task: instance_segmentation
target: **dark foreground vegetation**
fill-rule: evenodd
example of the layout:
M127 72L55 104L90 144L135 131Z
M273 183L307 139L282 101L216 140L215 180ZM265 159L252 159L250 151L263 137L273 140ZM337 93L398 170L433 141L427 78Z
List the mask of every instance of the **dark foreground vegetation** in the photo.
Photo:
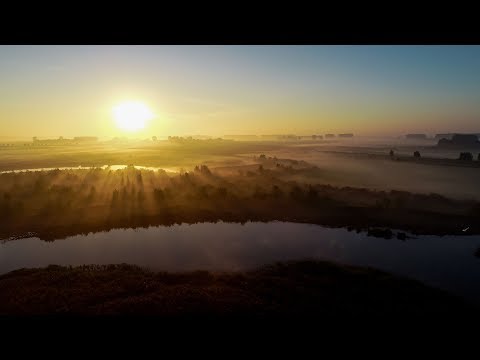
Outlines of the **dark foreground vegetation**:
M170 225L183 222L187 223L225 221L238 222L275 220L318 224L326 226L343 227L349 226L358 230L381 227L403 230L419 234L480 234L480 203L472 200L453 200L437 194L415 194L404 191L378 191L361 188L337 187L317 182L323 170L304 162L293 160L284 160L259 156L252 165L211 170L205 166L196 167L192 172L169 174L164 171L140 170L132 167L122 170L115 170L97 168L89 170L59 170L0 175L0 238L36 235L45 240L61 238L65 236L124 227L143 227L153 225Z
M74 315L158 315L168 317L212 316L281 317L293 317L377 316L437 316L443 319L447 316L470 318L476 316L478 309L445 292L427 287L416 281L397 277L373 269L338 265L326 262L308 261L278 263L248 272L224 273L214 273L203 271L183 273L158 273L130 265L95 265L76 267L51 266L40 269L22 269L0 276L0 315L51 315L55 314Z

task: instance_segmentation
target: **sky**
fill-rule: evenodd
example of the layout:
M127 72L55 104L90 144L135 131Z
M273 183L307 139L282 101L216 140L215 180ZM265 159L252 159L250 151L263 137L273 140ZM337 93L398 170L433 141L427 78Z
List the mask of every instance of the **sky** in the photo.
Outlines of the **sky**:
M393 136L414 132L431 134L449 132L480 132L480 46L358 46L0 46L0 136L25 137L119 136L140 137L177 135L290 134L300 135L351 132L357 135ZM142 102L155 115L142 130L130 132L117 126L112 112L115 107L127 101Z

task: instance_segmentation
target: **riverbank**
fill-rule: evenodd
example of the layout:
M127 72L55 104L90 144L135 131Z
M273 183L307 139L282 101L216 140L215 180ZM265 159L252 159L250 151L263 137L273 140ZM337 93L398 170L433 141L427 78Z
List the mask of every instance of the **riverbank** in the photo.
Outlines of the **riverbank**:
M313 261L300 261L285 263L278 263L247 272L226 272L218 273L202 271L183 273L157 273L131 265L95 265L76 267L51 266L39 269L22 269L0 276L0 315L154 315L166 317L278 317L318 317L327 318L355 316L385 316L390 317L413 316L417 317L428 316L471 318L478 315L478 309L466 304L462 299L412 280L398 277L374 269L339 265L327 262Z
M277 221L312 224L334 228L347 228L351 231L367 232L375 237L378 230L397 229L417 235L480 235L480 228L478 219L473 217L449 216L438 214L431 214L412 211L408 213L397 212L393 216L380 210L369 209L367 214L363 209L345 209L340 213L340 208L337 214L322 214L298 213L277 215L273 214L235 214L231 212L199 211L192 213L183 212L178 214L172 213L165 216L140 216L120 217L104 221L75 223L53 223L31 222L27 228L24 224L6 224L0 233L0 237L5 241L31 237L37 237L46 241L52 241L76 235L93 233L123 228L147 228L151 226L171 226L177 224L189 224L219 222L219 221L236 223ZM29 231L25 231L28 227Z

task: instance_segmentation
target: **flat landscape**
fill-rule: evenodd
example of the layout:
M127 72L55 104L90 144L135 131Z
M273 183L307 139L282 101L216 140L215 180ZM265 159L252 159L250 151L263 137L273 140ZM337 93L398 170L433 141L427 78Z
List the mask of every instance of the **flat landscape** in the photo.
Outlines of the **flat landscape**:
M62 46L0 45L0 316L61 315L156 315L166 318L272 318L333 319L346 328L350 323L334 319L364 316L367 324L373 317L418 320L422 315L476 321L480 312L480 79L480 46L238 46L66 45Z
M3 238L17 238L30 233L49 240L77 234L116 228L218 221L244 222L249 221L293 221L337 227L352 227L360 231L378 227L399 229L419 234L462 234L467 226L469 234L480 234L480 204L475 187L480 176L476 160L469 164L456 160L445 160L448 164L431 164L424 157L420 162L412 158L392 159L388 155L358 156L366 151L360 147L347 153L339 143L336 155L322 151L322 144L301 147L294 143L254 143L223 140L195 140L182 142L127 146L112 148L106 145L85 149L81 147L37 149L24 150L22 144L11 148L0 163L4 169L15 170L29 166L36 168L73 167L61 170L9 172L0 173L0 207L3 213L0 233ZM118 168L123 156L132 162ZM27 161L31 152L37 154L39 159ZM79 165L92 168L75 169ZM10 162L17 164L14 168L9 167Z

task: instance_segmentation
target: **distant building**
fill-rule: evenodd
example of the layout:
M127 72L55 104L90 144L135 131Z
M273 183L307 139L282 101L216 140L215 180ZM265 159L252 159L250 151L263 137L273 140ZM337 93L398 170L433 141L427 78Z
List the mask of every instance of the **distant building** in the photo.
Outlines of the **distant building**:
M459 156L459 160L467 161L471 161L473 160L473 156L471 152L461 152Z
M454 134L450 140L445 138L440 139L438 142L438 146L443 147L476 147L480 146L480 141L478 140L478 136L474 134Z
M427 139L427 138L426 134L407 134L406 137L408 139L418 139L416 140L420 139L423 140Z
M345 133L343 134L338 134L338 137L341 138L352 138L354 135L351 133Z
M281 135L276 134L278 135L273 134L275 135L261 135L261 138L264 140L276 140L280 139L280 137Z
M78 143L86 143L95 142L98 140L97 137L76 137L72 139L67 139L62 136L58 137L60 138L54 139L38 139L37 137L33 137L32 140L34 146L59 145L66 145Z
M452 133L446 133L444 134L436 134L435 137L436 140L442 139L446 139L451 140L454 134Z
M258 139L257 135L224 135L223 137L224 139L239 140L256 140Z
M283 140L299 140L302 138L298 136L293 134L287 134L285 135L279 135L278 139Z
M73 141L74 140L76 142L97 142L98 140L98 138L97 137L89 136L83 136L79 137L74 137Z

